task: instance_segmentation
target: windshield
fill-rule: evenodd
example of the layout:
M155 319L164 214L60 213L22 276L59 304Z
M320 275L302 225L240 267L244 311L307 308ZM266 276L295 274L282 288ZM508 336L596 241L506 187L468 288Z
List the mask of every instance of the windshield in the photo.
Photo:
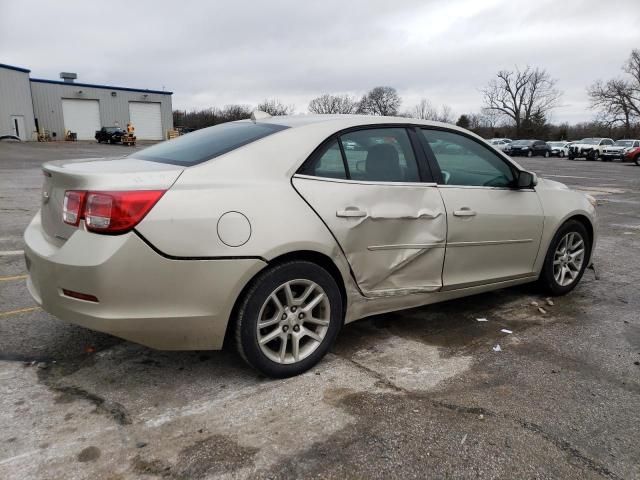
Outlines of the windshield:
M108 133L113 133L118 131L121 129L118 127L105 127L105 131Z
M580 139L579 143L586 144L595 145L599 143L601 139L597 138L586 138L581 140Z
M552 147L564 147L566 144L566 142L548 142L548 144Z
M633 145L633 140L619 140L614 143L615 146L628 147L632 147Z
M531 140L517 140L513 142L510 144L513 146L528 146L532 144L534 142Z
M262 123L255 123L248 121L240 121L221 124L203 129L184 135L172 140L160 143L135 153L131 157L155 162L190 166L198 164L224 154L277 132L289 128L281 125Z

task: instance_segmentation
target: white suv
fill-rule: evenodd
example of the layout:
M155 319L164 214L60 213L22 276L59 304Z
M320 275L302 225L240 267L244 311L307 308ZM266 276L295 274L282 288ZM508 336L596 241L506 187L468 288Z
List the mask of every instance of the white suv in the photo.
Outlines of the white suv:
M614 145L614 141L609 138L586 138L570 145L569 150L569 159L579 158L583 157L589 160L597 160L601 158L605 148Z

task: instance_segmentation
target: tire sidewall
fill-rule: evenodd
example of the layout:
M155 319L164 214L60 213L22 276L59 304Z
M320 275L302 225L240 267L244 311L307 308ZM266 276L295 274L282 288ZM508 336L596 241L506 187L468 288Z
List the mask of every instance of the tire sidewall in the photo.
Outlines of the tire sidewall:
M586 269L591 257L591 251L592 247L587 230L583 224L575 220L569 220L560 227L554 236L549 246L540 279L547 290L554 295L563 295L568 293L576 287L580 281ZM566 286L559 285L555 279L553 273L553 265L554 255L558 245L562 238L570 232L576 232L581 235L585 244L585 255L582 267L575 281Z
M284 378L300 374L317 364L332 346L342 326L343 321L342 300L340 290L332 276L323 268L311 262L305 261L292 261L273 267L258 277L247 293L239 309L238 316L238 330L236 336L241 353L249 364L269 377ZM275 289L288 281L296 279L307 279L316 283L323 289L329 300L331 311L329 328L320 346L310 355L296 364L281 364L274 362L263 354L259 346L256 331L259 312L268 297Z

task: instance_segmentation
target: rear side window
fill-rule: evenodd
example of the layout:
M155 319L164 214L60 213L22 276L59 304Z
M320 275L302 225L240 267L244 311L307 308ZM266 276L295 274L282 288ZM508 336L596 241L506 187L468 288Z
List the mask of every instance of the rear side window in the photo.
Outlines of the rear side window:
M358 130L346 133L334 140L303 167L300 173L320 177L346 179L375 182L421 182L416 160L407 131L403 128L372 128ZM340 147L339 141L342 147L342 153Z
M286 126L262 123L244 122L232 122L218 125L193 132L169 141L163 142L140 151L132 155L133 158L157 162L187 166L195 165L229 152L235 149L287 128Z

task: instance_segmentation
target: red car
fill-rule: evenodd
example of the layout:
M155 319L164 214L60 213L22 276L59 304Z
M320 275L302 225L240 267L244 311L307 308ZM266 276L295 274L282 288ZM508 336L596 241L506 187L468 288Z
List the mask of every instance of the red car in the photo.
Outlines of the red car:
M626 152L624 155L623 161L627 162L629 161L633 161L637 164L636 165L640 166L640 147L636 147Z

